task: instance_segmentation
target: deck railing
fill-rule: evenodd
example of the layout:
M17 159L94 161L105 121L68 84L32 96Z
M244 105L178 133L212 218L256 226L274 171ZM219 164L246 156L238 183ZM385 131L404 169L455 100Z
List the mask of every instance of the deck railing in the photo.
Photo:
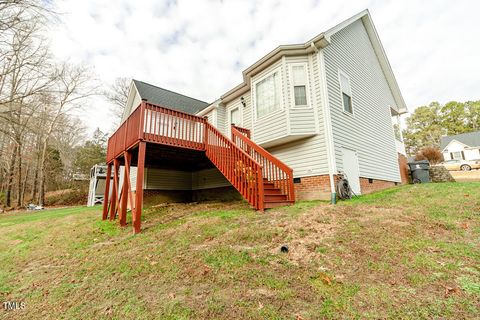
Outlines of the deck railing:
M140 141L150 142L179 147L206 151L206 155L228 180L252 206L259 210L264 210L264 181L271 182L285 194L288 200L294 200L293 176L292 169L274 157L265 150L250 140L250 130L232 126L232 139L230 140L204 118L173 110L159 106L143 101L140 106L136 109L108 140L107 164Z
M204 124L206 121L204 118L173 110L159 106L146 102L142 102L122 124L112 136L108 139L107 158L107 162L109 162L140 140L199 150L204 150Z
M212 162L222 173L233 186L237 189L248 202L258 210L264 210L264 194L263 185L262 166L243 150L224 135L210 123L206 122L205 127L206 134L205 139L206 155Z
M158 106L148 103L144 103L144 140L150 142L154 142L162 144L198 150L204 150L204 125L206 121L204 118Z
M231 129L232 135L232 141L257 162L261 165L263 169L262 174L263 178L269 182L273 182L276 187L282 190L282 193L287 195L287 199L292 201L295 199L293 181L293 170L285 164L248 138L244 133L239 130L233 125Z

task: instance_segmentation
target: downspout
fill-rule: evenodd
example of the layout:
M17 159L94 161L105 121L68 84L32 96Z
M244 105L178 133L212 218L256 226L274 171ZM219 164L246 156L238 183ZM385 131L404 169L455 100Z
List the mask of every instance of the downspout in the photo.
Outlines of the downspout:
M336 172L335 152L333 138L333 133L331 121L330 109L327 85L326 72L325 65L324 54L323 50L317 50L318 62L320 70L321 92L323 108L324 125L325 135L326 151L330 184L331 192L331 203L334 204L336 203L336 199L335 182L334 176ZM316 47L312 41L312 46Z

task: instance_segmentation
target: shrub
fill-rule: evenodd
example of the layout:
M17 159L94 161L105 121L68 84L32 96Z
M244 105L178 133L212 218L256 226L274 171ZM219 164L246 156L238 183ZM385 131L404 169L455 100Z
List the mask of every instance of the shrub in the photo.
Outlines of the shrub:
M426 147L418 152L415 157L415 161L422 160L428 160L430 164L437 164L443 161L444 160L443 155L440 150L434 147Z

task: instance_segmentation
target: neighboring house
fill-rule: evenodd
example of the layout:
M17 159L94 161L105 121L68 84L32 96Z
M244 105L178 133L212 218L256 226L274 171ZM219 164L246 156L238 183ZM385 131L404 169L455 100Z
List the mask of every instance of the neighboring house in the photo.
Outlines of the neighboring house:
M441 138L441 144L440 148L445 160L475 160L480 159L480 130L475 132L466 133L450 136L445 136Z
M366 10L302 44L279 46L243 71L243 82L210 104L138 81L133 80L121 127L110 139L107 163L115 169L127 162L127 169L121 171L116 191L123 185L132 190L143 188L148 193L174 201L204 199L221 194L233 186L253 206L260 209L291 203L296 199L329 199L335 195L335 182L340 173L346 175L355 194L366 193L401 183L406 159L398 119L407 109L399 88L369 13ZM138 225L143 193L136 192L134 217ZM120 202L115 194L110 200L110 215ZM128 173L131 177L123 183L122 173ZM108 208L105 202L104 219Z

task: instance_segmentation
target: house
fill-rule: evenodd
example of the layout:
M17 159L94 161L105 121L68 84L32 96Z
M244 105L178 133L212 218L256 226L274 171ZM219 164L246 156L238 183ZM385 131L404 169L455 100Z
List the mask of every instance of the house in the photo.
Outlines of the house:
M399 116L408 111L369 13L365 10L304 43L279 46L243 71L243 82L212 103L207 103L136 80L132 81L129 97L121 125L109 139L107 155L108 174L113 170L113 191L106 190L103 217L113 219L118 210L121 225L125 224L126 206L131 203L134 231L140 231L140 217L144 195L170 201L199 200L222 197L243 197L255 208L259 210L292 203L297 199L334 199L336 181L341 174L347 177L354 192L360 194L393 186L407 179L405 150L398 125Z
M475 131L477 132L473 132L441 137L440 149L441 149L443 156L445 160L476 160L480 159L480 131Z

